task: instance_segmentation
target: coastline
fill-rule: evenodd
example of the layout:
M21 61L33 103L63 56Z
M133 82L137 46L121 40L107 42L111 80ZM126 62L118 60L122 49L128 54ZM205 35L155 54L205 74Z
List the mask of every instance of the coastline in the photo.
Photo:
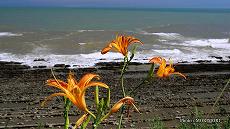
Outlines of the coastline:
M138 128L145 128L149 127L149 121L158 115L165 123L168 128L173 128L180 122L179 118L187 117L195 107L207 114L207 113L214 102L216 96L218 96L230 75L230 64L225 62L225 63L212 64L208 63L188 64L176 64L175 69L179 72L183 73L187 76L187 80L175 76L169 78L152 80L150 83L140 87L135 95L136 103L142 114L131 112L131 116L130 119L125 119L125 129ZM58 90L45 86L45 80L52 78L50 69L46 67L34 68L15 62L0 62L0 83L1 81L0 100L1 105L0 112L0 128L5 128L6 126L10 128L36 128L39 124L43 125L47 128L51 127L60 128L63 126L62 110L63 111L61 98L56 98L49 102L49 103L45 108L41 108L40 104L44 98ZM87 68L75 68L71 70L75 72L78 79L84 74L89 72L98 73L101 77L101 81L109 85L111 89L111 97L113 101L110 103L113 103L122 97L120 93L119 81L117 77L119 77L119 70L120 64L111 62L107 63L98 63L95 67ZM126 91L130 90L138 84L145 77L150 66L150 64L132 63L125 75L125 84L127 88ZM214 113L209 117L214 118L220 118L221 120L230 115L230 95L229 97L230 89L228 86ZM60 65L54 68L55 74L59 79L65 79L66 75L70 69L67 65ZM116 126L115 115L102 124L103 128L114 127ZM70 119L73 124L76 120L80 113L79 111L74 110L70 112Z

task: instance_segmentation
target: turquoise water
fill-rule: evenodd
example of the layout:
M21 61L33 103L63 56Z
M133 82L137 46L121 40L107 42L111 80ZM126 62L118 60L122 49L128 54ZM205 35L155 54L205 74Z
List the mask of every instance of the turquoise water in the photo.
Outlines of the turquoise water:
M213 9L215 10L207 9L143 9L92 9L70 8L0 8L0 29L16 31L24 30L26 31L30 30L57 31L69 31L80 30L84 29L89 30L89 29L96 30L100 29L105 30L130 30L143 29L153 27L158 27L170 25L180 25L199 26L203 25L213 27L209 25L219 26L222 29L230 26L230 9Z
M32 61L36 58L45 58L47 65L59 62L70 64L79 63L88 64L92 65L97 62L101 61L111 61L118 60L122 57L116 53L111 53L107 56L102 56L99 51L118 34L132 35L142 40L146 44L138 49L139 54L136 60L142 62L146 60L149 56L155 55L174 58L178 61L186 61L190 62L201 59L213 60L211 56L221 56L225 60L229 60L230 50L230 45L229 41L230 35L230 9L118 9L72 8L0 8L0 60L15 61L20 61L32 65L39 65ZM75 58L81 59L80 61Z

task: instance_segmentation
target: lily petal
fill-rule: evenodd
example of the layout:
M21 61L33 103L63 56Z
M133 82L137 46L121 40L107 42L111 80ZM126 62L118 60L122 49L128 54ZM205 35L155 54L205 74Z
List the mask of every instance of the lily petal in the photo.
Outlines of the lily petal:
M118 45L116 42L111 42L111 44L114 48L115 46L115 50L121 53L121 47L119 46Z
M152 57L154 58L150 59L149 63L160 64L162 63L162 57Z
M126 103L130 104L134 103L134 99L132 97L126 96L128 97L125 97L121 99L111 108L110 113L110 114L115 113L120 109L122 105Z
M112 49L112 47L110 43L108 46L102 49L101 54L105 54Z
M62 81L58 80L47 80L47 85L55 87L59 89L60 89L67 94L69 94L69 92L67 88L68 88L68 84Z
M170 73L170 75L174 75L173 74L182 76L185 80L186 78L187 77L183 74L179 72L172 72L174 73Z
M67 88L70 92L74 87L75 86L77 85L77 81L74 77L74 74L70 71L67 79L68 83L68 88Z
M169 75L175 71L176 70L172 67L168 66L166 67L165 67L163 75L165 77L169 76Z
M67 97L65 93L55 93L47 97L46 98L42 103L41 106L44 107L47 102L48 101L52 99L53 97L60 96L66 96Z
M86 90L90 87L95 86L99 86L107 89L110 87L108 86L104 83L100 82L90 82L90 83L86 85L82 91L82 93L86 92Z
M99 75L95 74L93 74L89 73L89 74L84 75L81 79L78 84L78 87L81 89L85 87L93 78L95 78L99 79Z
M144 44L138 39L130 36L129 36L127 37L128 41L129 44L127 45L130 45L134 43L138 43L142 45Z
M111 50L113 46L118 52L119 52L125 56L128 54L128 46L134 43L138 43L143 44L140 40L135 38L131 36L125 36L121 35L119 36L117 35L115 40L112 40L107 47L103 48L101 52L103 54L104 54Z
M157 72L157 74L159 77L163 77L165 70L166 64L166 60L164 59L162 59L162 62Z
M137 107L136 107L134 103L131 103L135 110L139 113L140 113L140 112Z
M47 79L47 85L55 87L61 89L61 87L66 89L68 86L68 84L60 80L49 79L48 81Z
M84 111L85 111L89 112L88 111L85 100L85 93L88 88L94 86L98 86L106 88L110 88L105 84L100 82L91 82L84 86L83 88L80 92L79 94L77 90L76 92L76 87L74 90L73 88L73 93L76 99L78 108Z

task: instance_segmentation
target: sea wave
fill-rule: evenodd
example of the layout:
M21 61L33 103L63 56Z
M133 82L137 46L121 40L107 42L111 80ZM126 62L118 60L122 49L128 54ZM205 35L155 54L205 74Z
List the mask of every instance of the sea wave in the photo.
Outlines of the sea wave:
M33 67L34 66L44 66L51 67L55 65L56 64L66 64L76 67L91 67L95 65L97 63L102 61L105 62L118 61L122 61L123 56L119 53L113 52L103 55L102 56L100 52L93 52L95 53L84 54L66 55L45 54L40 54L32 53L25 55L20 55L9 53L1 53L0 56L0 61L6 61L11 62L9 61L19 62Z
M147 35L153 35L158 36L162 39L161 40L163 39L164 41L165 39L170 40L180 39L183 38L183 35L182 35L178 33L166 33L162 32L156 33L157 32L151 33L145 31L141 31L140 34Z
M230 49L230 46L229 39L199 39L197 40L192 40L186 41L181 45L187 46L202 47L209 47L217 49Z
M157 35L163 37L178 37L183 36L178 33L152 33L153 35Z
M5 32L0 32L0 37L5 37L18 36L22 36L24 34L19 33Z
M229 60L230 51L230 44L228 38L222 39L194 39L196 38L191 39L187 38L186 40L180 40L180 42L176 41L171 41L167 40L166 42L162 42L146 47L142 49L137 49L139 50L136 54L133 61L143 63L148 63L148 59L155 56L161 56L168 59L170 58L174 60L174 62L182 62L180 61L194 63L194 61L201 60L211 60L213 64L220 59L213 58L213 56L223 57L222 61L223 60ZM32 49L31 53L22 54L2 53L0 51L0 61L10 61L21 62L30 66L46 66L51 67L57 64L64 64L69 65L73 67L90 67L95 66L96 63L101 62L118 62L123 61L123 55L117 52L109 52L103 55L97 50L92 50L91 49L92 53L82 54L64 55L61 53L53 53L52 50L54 49L47 44L39 44L41 45L34 44L34 49ZM162 36L168 35L166 36L181 36L176 33L153 33ZM89 45L84 42L78 42L79 45Z
M102 31L106 31L104 30L78 30L78 32L95 32Z
M93 52L95 53L84 54L80 54L81 56L87 59L97 59L95 60L100 59L107 59L108 60L121 58L122 60L123 56L119 53L115 52L110 52L107 54L103 54L102 56L101 52Z
M88 44L84 42L81 42L77 44L82 45Z
M170 50L169 49L157 50L154 49L153 51L164 54L179 54L184 53L178 49L174 49Z
M8 53L1 53L0 56L0 61L11 61L20 62L27 65L32 66L30 67L37 66L44 66L51 67L55 65L56 64L64 64L69 65L72 67L79 67L83 68L88 67L94 67L96 63L103 62L119 62L123 61L123 55L119 53L115 52L110 52L106 54L103 55L99 52L92 52L94 53L84 54L66 55L44 54L38 54L32 53L25 55L19 55ZM209 53L202 51L197 50L199 49L194 49L193 52L184 52L178 49L161 49L159 50L147 50L139 51L137 52L133 61L143 63L148 63L149 59L155 56L161 56L167 59L172 58L175 63L183 61L183 62L196 63L193 61L202 60L211 60L213 64L214 63L219 60L210 56L212 56L216 54L221 57L220 53ZM223 55L223 60L228 60L226 54L225 57Z

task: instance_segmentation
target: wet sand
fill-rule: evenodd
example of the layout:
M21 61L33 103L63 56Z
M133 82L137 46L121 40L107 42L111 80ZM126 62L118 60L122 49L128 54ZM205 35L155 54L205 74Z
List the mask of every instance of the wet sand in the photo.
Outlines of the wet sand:
M129 120L126 116L124 121L125 123L123 127L126 129L148 129L150 125L150 121L155 117L160 117L169 128L175 128L180 122L180 118L186 117L190 116L195 107L207 114L226 83L226 80L230 78L230 63L210 64L180 64L176 65L176 70L183 73L187 76L186 80L180 77L174 76L162 79L157 78L152 80L148 83L139 87L135 95L136 104L142 113L132 112ZM31 68L15 62L0 62L0 128L43 128L63 128L63 102L61 97L58 97L49 102L47 106L43 108L40 105L44 98L57 91L55 88L51 88L45 85L46 80L52 78L50 69L46 68ZM122 98L121 89L119 85L119 69L120 63L99 63L95 68L73 69L78 79L84 74L89 72L98 73L101 77L101 81L109 85L111 89L111 95L112 103ZM150 65L146 64L133 63L129 68L125 76L125 81L126 91L130 91L140 83L146 75ZM228 86L210 118L219 118L223 120L228 116L230 116L230 86ZM69 71L68 66L63 65L59 65L59 67L55 67L55 75L61 79L65 79L66 75ZM117 123L115 120L117 116L116 114L105 121L100 128L108 129L109 127L115 128ZM77 119L82 113L76 110L76 109L73 105L70 115L71 123L75 123ZM92 96L92 91L89 90L87 93L90 99Z

